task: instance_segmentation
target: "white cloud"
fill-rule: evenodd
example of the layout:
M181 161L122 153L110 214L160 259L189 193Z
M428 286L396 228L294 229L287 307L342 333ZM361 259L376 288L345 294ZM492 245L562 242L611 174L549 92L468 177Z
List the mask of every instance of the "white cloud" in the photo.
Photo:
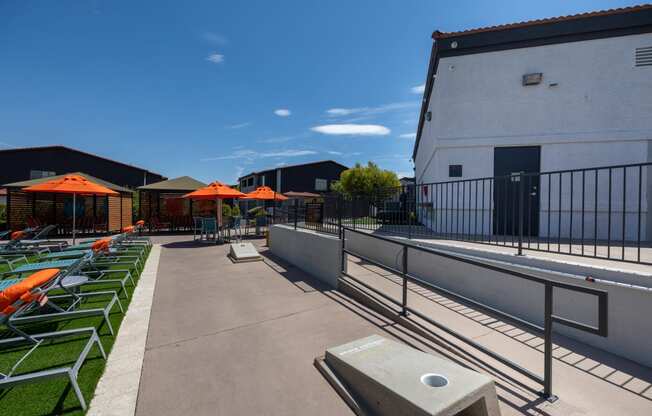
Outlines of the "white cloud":
M425 91L425 84L420 84L422 85L418 85L411 88L411 92L415 94L423 94Z
M270 152L264 153L260 153L260 156L264 158L271 157L294 157L310 155L317 154L317 151L307 150L283 150L285 151Z
M420 103L416 101L407 101L403 102L396 102L374 107L337 108L333 108L326 110L326 114L331 117L340 117L352 115L371 116L395 111L399 111L418 107Z
M210 43L217 45L224 45L228 43L228 39L224 36L218 33L212 32L205 32L203 35L204 40L205 40Z
M280 117L287 117L291 115L291 111L288 109L276 109L273 113Z
M400 138L409 139L415 139L416 137L416 133L405 133L407 134L403 134L399 135Z
M311 130L320 133L330 135L352 135L375 136L382 136L390 134L391 130L386 127L381 125L363 124L331 124L327 125L324 125L312 127Z
M326 113L331 116L345 116L357 113L364 110L364 108L333 108L327 110Z
M340 155L344 154L342 152L334 151L328 151L327 153L331 155Z
M274 151L264 152L260 152L248 149L243 149L241 150L237 150L230 154L220 156L201 158L200 161L233 160L239 160L252 161L258 159L264 158L287 157L297 157L317 154L318 152L311 150L291 149Z
M224 54L212 53L205 59L208 61L216 64L221 63L224 61Z
M243 122L245 123L241 123L228 126L227 127L231 129L238 129L250 126L253 123L249 122Z
M260 143L284 143L295 139L299 136L282 136L280 137L275 137L259 140Z

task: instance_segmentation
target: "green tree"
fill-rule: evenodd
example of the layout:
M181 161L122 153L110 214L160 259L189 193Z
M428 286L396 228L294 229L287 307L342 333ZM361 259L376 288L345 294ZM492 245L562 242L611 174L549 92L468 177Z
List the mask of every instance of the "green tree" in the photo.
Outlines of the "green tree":
M223 202L222 207L222 216L226 218L228 218L232 216L232 207L229 205Z
M363 166L358 162L353 168L343 171L340 176L340 180L332 184L331 189L336 192L348 195L363 195L370 196L391 188L396 188L401 185L396 174L392 171L380 169L377 165L369 161L367 166Z

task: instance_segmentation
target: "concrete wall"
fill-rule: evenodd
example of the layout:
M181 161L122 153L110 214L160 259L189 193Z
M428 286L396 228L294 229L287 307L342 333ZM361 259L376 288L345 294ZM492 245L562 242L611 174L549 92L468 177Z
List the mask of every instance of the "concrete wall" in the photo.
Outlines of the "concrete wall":
M282 225L273 225L270 230L270 249L273 254L309 273L332 288L337 288L341 267L341 243L337 236L333 236L317 233L313 231L301 229L295 230L291 227Z
M597 269L561 263L548 262L497 254L490 256L475 251L485 259L499 265L549 279L608 291L608 337L604 338L555 324L555 332L652 367L652 337L648 336L652 331L652 289L652 276L620 273L616 270ZM409 273L431 283L494 307L534 323L543 324L543 285L416 250L408 250L408 267ZM589 324L597 325L597 297L560 289L554 289L554 313L563 317ZM355 252L395 268L401 268L401 246L361 234L347 233L346 247ZM618 283L586 282L581 276L588 276L614 280ZM575 278L554 273L550 270L569 273L580 273ZM455 249L454 253L468 255L472 252ZM632 283L646 286L632 287Z
M465 146L491 146L530 145L547 143L612 142L612 151L604 155L608 158L617 158L621 150L617 144L631 140L636 141L649 140L652 136L652 84L649 67L634 67L633 62L635 48L652 45L652 33L483 53L444 58L440 60L429 106L433 121L425 123L416 160L417 182L429 182L423 176L436 149ZM520 83L524 73L543 72L543 81L539 85L523 87ZM562 166L543 165L544 168L562 169ZM492 166L485 166L486 172L492 172ZM644 162L644 153L638 160Z
M652 33L634 35L442 58L439 64L428 110L432 112L432 121L425 122L415 162L417 184L452 180L448 176L448 164L462 164L464 179L493 176L493 150L500 146L541 146L541 172L643 162L650 161L650 141L652 137L652 68L633 66L634 48L652 45ZM643 231L652 230L652 215L647 207L650 203L650 172L646 172L643 189ZM522 86L521 79L525 73L543 72L543 83L533 86ZM627 214L627 239L635 239L635 215ZM563 223L569 215L562 215L562 237L566 228ZM603 225L597 230L600 238L606 229ZM606 222L605 214L598 214L599 222ZM539 228L546 231L548 223L542 223ZM604 194L598 204L607 204ZM628 201L626 212L635 207ZM619 235L621 230L613 229L611 233ZM547 209L540 214L547 219ZM553 209L553 218L560 212Z

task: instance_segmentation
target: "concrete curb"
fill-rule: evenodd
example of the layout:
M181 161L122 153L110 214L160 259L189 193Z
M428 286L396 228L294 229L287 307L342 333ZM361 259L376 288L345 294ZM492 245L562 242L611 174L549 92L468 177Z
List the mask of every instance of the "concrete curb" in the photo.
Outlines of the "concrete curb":
M97 386L87 415L135 415L136 406L151 310L156 282L161 249L161 245L154 245L150 253L128 309L118 333L114 346L109 356L105 370Z

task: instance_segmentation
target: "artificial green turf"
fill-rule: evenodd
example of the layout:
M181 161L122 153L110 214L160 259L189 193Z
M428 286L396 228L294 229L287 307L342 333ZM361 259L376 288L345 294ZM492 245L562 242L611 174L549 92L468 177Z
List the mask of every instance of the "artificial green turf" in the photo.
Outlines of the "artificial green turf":
M84 413L67 379L57 378L18 386L0 391L0 415L80 415ZM88 340L88 336L74 336L44 343L18 367L16 374L27 373L32 371L72 365ZM102 323L104 317L98 316L57 322L28 324L22 328L31 333L48 332L57 330L90 327L95 327L108 356L115 339L111 336L107 326ZM97 347L93 347L82 366L78 376L78 381L87 405L90 405L95 388L104 370L105 364ZM28 347L0 349L0 372L6 373ZM109 318L117 336L123 316L116 304ZM109 296L90 299L83 303L83 308L103 307L109 300ZM106 290L120 290L118 285L90 285L84 292ZM119 298L126 313L134 288L127 284L128 300L121 293ZM6 337L8 332L0 325L0 337ZM135 280L138 284L139 273L132 271ZM111 266L116 269L124 269L124 266Z

